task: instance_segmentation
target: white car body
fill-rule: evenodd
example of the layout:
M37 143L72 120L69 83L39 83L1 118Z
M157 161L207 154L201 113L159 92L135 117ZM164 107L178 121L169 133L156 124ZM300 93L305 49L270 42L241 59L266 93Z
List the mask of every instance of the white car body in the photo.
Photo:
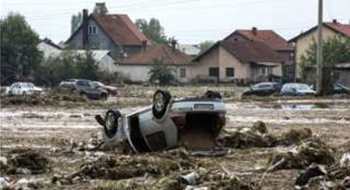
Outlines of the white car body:
M34 86L34 84L33 83L25 82L17 82L15 83L14 83L9 87L6 90L6 94L9 95L26 95L41 94L43 91L43 89L39 87Z
M225 124L225 119L226 109L222 99L214 98L184 98L180 99L172 99L168 105L164 114L161 118L157 118L152 111L152 105L130 114L122 115L118 120L118 130L112 136L107 134L105 129L105 143L111 145L127 141L129 145L134 152L148 152L164 150L176 147L180 144L185 144L185 146L195 149L205 149L214 146L215 140L220 131Z

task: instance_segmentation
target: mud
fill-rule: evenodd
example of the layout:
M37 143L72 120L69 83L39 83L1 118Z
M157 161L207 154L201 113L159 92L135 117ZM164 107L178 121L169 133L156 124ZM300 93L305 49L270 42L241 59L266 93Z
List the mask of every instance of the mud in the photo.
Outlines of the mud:
M322 163L327 165L327 180L341 185L350 172L345 168L336 165L344 153L349 152L350 116L350 108L348 103L334 101L329 107L306 109L282 109L275 106L284 102L239 102L227 103L228 115L226 130L230 137L238 131L242 132L246 131L260 143L249 140L250 135L239 135L239 137L247 140L227 147L227 153L223 156L197 156L183 149L178 149L155 153L137 155L113 150L90 150L89 147L98 145L98 138L94 138L100 131L100 127L94 120L94 115L103 113L106 109L83 107L19 106L10 106L1 109L0 115L1 123L0 131L1 135L0 141L1 151L0 163L1 169L5 157L9 166L11 156L18 155L29 149L48 159L45 171L21 174L5 174L2 170L0 177L7 177L10 184L29 182L31 189L35 187L42 189L187 189L195 188L212 189L259 189L268 190L293 189L297 178L308 166L302 163L298 170L293 167L266 172L271 165L271 158L280 153L289 152L302 143L307 143L307 139L319 138L332 152L330 157L336 159L328 164L328 160ZM181 182L178 177L197 171L199 178L197 184L192 187ZM315 189L319 189L320 182L315 179L310 179L309 186ZM302 153L312 157L308 162L314 161L318 154L309 154L307 150ZM139 109L134 107L129 107L122 110L122 114ZM261 123L253 127L256 121L262 121L265 125ZM299 102L287 102L294 104ZM319 151L323 153L328 151Z

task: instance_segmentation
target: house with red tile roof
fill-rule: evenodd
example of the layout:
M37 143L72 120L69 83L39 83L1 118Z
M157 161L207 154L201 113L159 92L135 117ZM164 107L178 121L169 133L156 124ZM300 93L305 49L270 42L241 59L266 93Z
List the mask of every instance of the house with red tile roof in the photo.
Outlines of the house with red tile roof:
M304 32L289 40L290 45L292 43L295 48L295 59L297 70L296 68L296 73L298 77L298 79L301 75L301 69L300 65L301 61L301 57L303 56L313 43L317 41L317 26L315 26ZM323 33L323 40L327 40L335 37L336 36L343 38L350 38L350 24L346 24L338 22L337 20L333 20L332 22L327 22L323 23L322 31Z
M69 37L66 43L69 48L76 49L97 49L110 50L111 54L114 58L118 58L128 56L128 55L140 52L144 46L150 45L152 43L147 38L137 27L131 20L128 15L122 14L88 14L88 12L85 8L83 11L83 20L81 24L77 30Z
M277 76L281 76L281 65L284 59L275 51L271 47L260 41L244 40L227 40L223 40L218 42L208 49L193 59L193 63L191 65L191 78L195 80L213 80L221 82L232 82L247 83L265 81L269 80L269 77L273 75Z
M225 36L224 41L254 41L261 42L268 46L275 51L283 58L282 65L282 70L283 76L285 81L292 81L294 78L294 50L292 46L288 42L288 41L274 31L272 30L261 30L255 27L251 28L253 29L247 30L237 30L232 33L226 37Z

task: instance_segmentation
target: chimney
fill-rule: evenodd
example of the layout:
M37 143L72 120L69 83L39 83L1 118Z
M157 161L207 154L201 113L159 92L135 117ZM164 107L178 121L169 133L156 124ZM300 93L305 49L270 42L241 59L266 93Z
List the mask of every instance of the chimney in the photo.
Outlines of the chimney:
M147 40L143 40L145 41L142 41L142 47L143 51L145 51L147 47Z
M177 50L176 49L177 41L173 38L171 41L171 46L173 51Z
M337 24L338 24L338 23L337 19L333 19L332 23Z
M83 9L83 14L82 29L82 40L83 48L86 49L88 48L88 11L87 9Z
M252 32L254 35L258 35L257 34L258 29L255 27L252 28Z

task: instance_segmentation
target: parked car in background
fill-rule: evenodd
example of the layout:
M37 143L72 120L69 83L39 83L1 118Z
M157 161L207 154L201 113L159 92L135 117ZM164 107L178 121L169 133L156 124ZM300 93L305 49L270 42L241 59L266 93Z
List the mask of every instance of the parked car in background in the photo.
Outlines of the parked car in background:
M109 95L113 95L113 96L117 95L117 88L113 86L103 84L102 82L96 81L92 81L91 84L93 86L96 88L99 88L103 89L107 91Z
M11 85L11 86L7 88L5 93L8 95L12 96L13 95L39 95L43 93L43 89L39 87L36 87L33 83L27 82L16 82Z
M350 88L347 87L339 83L335 83L333 86L333 94L350 94Z
M76 82L77 81L80 79L69 79L67 80L61 81L59 85L59 88L62 88L73 89Z
M302 83L288 83L284 84L281 90L280 94L284 96L297 96L312 95L316 95L315 89L314 91L312 88L312 87L306 84Z
M108 110L104 116L98 115L96 117L97 122L102 125L105 138L104 143L111 146L126 142L132 150L137 153L166 150L182 144L191 149L200 149L211 150L215 145L215 140L221 130L225 124L225 117L226 111L225 106L220 94L215 92L209 91L203 96L199 97L177 98L173 98L168 91L159 90L154 93L153 100L153 105L144 108L131 114L123 115L117 110Z
M276 82L262 82L254 85L250 86L249 90L245 91L242 95L243 96L255 95L260 96L266 96L271 95L275 93L280 92L281 86L281 84Z
M74 82L73 91L74 92L79 94L80 95L85 96L90 99L101 99L106 100L108 97L108 92L105 90L101 88L97 88L96 86L92 85L90 80L79 79Z

